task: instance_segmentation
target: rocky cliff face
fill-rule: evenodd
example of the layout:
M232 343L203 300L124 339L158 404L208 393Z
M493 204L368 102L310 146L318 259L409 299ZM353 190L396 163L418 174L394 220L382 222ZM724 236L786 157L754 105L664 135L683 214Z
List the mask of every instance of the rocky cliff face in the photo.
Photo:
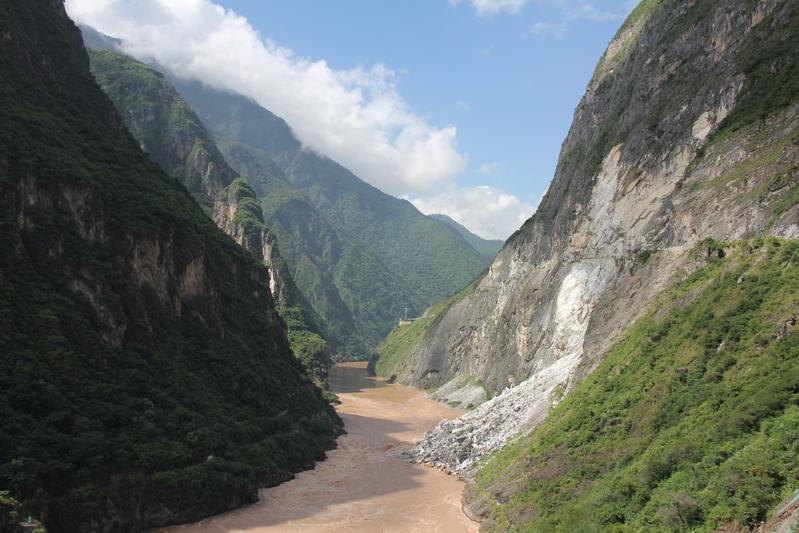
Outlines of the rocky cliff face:
M256 500L258 487L281 482L322 456L341 426L337 417L290 351L285 325L276 312L267 270L215 226L183 187L148 159L125 127L115 107L92 78L80 35L58 0L2 1L0 10L0 344L0 486L25 503L25 511L42 517L50 532L125 532L198 518Z
M726 242L763 234L799 238L797 197L799 108L797 101L797 4L789 1L767 0L756 2L696 2L686 1L644 1L632 14L607 49L576 111L553 181L536 214L508 241L473 294L458 302L428 330L425 340L392 370L402 380L421 387L444 387L456 394L458 388L446 384L479 381L496 396L458 420L443 424L419 444L418 457L469 476L477 459L540 422L558 400L601 361L620 332L652 302L655 295L696 266L687 251L707 237Z
M216 224L240 245L264 261L270 269L270 287L275 301L284 306L298 305L300 297L296 287L279 252L277 238L264 224L263 214L255 192L243 179L237 179L225 187L215 198L212 217Z

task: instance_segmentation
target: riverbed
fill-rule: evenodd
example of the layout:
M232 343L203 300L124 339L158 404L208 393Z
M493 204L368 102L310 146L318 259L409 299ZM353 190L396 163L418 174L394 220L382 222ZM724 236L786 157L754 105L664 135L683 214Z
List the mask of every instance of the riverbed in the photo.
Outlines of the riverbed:
M433 468L409 463L402 455L427 431L433 428L440 420L459 416L463 412L445 407L427 398L422 391L367 376L365 363L343 363L331 370L331 389L338 394L341 402L337 409L348 433L338 438L336 449L329 452L326 460L317 464L315 469L297 474L296 479L259 492L260 501L255 504L192 524L157 530L161 533L234 533L301 532L344 533L358 532L403 533L461 533L476 532L479 526L467 518L460 509L464 484L456 478Z

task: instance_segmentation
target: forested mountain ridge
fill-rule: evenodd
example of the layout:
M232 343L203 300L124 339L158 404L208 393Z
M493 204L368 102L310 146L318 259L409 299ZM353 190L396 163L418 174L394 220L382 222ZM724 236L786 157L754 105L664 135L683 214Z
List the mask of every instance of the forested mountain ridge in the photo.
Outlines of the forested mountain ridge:
M266 262L270 272L270 289L279 306L280 315L287 321L292 348L314 379L324 384L330 364L330 351L312 317L312 309L305 302L279 252L276 236L268 229L254 191L228 164L200 120L165 77L153 68L112 50L89 48L92 73L119 110L125 124L151 158L173 177L183 183L219 226L241 245ZM83 26L84 42L112 45L113 41Z
M467 228L447 215L443 214L430 214L430 218L443 222L456 229L467 242L479 253L490 262L501 249L504 245L504 241L496 239L485 239L473 233Z
M0 489L7 490L54 533L136 531L151 526L191 520L255 500L258 486L276 483L313 464L339 431L340 421L290 352L284 323L275 312L267 270L214 225L185 188L150 161L124 126L120 115L92 77L80 34L58 1L36 0L21 2L1 0L0 13L0 243L0 421Z
M119 43L89 28L83 28L87 44L98 49L91 54L96 75L117 104L131 114L122 116L145 147L155 143L151 155L199 196L205 193L218 223L228 209L212 193L208 186L214 175L240 174L254 190L259 205L247 205L246 211L259 209L287 267L285 278L295 281L298 305L290 305L296 315L300 310L320 330L338 359L366 359L400 316L418 314L441 294L449 294L467 282L485 266L486 258L455 229L426 218L407 202L394 199L363 182L332 161L302 147L286 123L247 98L176 79L171 80L181 95L153 68L135 62L120 70ZM302 182L293 184L280 161L298 160ZM224 157L205 134L196 139L197 127L210 127ZM183 93L198 111L207 110L201 122L193 112L185 113ZM419 230L419 222L424 226L418 239L405 235L404 227ZM229 121L220 124L216 111L230 109ZM434 250L438 265L426 264L429 251ZM401 243L410 256L395 254ZM241 235L247 232L229 231L243 244ZM448 271L450 259L456 268L453 277ZM192 139L197 150L186 145L186 138ZM198 151L206 157L186 157ZM410 270L408 264L422 267Z
M93 74L102 88L111 98L128 128L135 136L144 151L170 175L182 183L205 205L212 204L217 194L237 177L236 172L231 169L196 115L162 74L150 67L113 51L88 48Z
M458 291L483 270L487 262L454 228L420 213L410 202L392 197L371 186L334 161L302 146L284 121L248 98L236 94L215 90L198 83L174 79L175 85L212 133L232 166L244 175L260 195L258 179L268 174L289 184L315 212L314 218L336 237L329 248L305 247L297 234L304 220L289 221L290 210L282 209L278 199L262 198L266 221L278 234L282 247L305 248L302 257L284 253L301 290L307 285L319 287L318 294L337 295L353 315L352 321L371 348L391 329L407 307L410 314L419 314L435 300ZM333 271L332 286L315 272ZM314 306L315 295L306 293L307 300ZM319 251L330 252L329 258L320 257ZM324 318L330 315L316 308ZM295 246L287 243L292 239L298 241Z
M792 310L773 306L770 297L794 303L796 290L783 282L795 275L795 245L799 227L799 4L788 0L734 1L645 0L632 12L602 56L575 114L554 178L535 215L511 237L474 290L465 292L422 330L406 338L401 327L384 344L387 360L376 368L405 382L434 389L445 402L479 397L478 385L487 401L459 419L441 425L419 442L417 458L480 480L473 509L489 529L529 531L574 530L711 530L727 519L749 528L798 482L788 432L798 389L793 343ZM715 306L700 296L701 286L686 300L684 313L699 317L691 327L680 310L667 318L682 334L662 344L657 303L670 297L670 289L739 247L758 251L726 262L718 279L721 289L711 291ZM705 394L711 390L718 407L747 384L746 370L756 368L779 392L727 404L731 412L748 413L725 443L701 439ZM720 477L727 457L750 455L752 472L768 471L763 480L774 490L755 493L733 479ZM648 478L639 470L622 472L631 443L626 437L640 436L641 454L669 453L663 471ZM645 383L632 383L626 368L639 364L638 356L650 358L653 371ZM690 484L684 476L699 465L711 469L708 485ZM672 438L683 430L690 462L678 461ZM775 462L751 450L774 437ZM626 416L627 411L656 417L651 426L639 432L639 421ZM766 354L746 354L744 347L772 352L782 371L770 366ZM518 444L496 456L498 463L483 459L519 437ZM634 347L625 340L645 330L651 334ZM601 439L610 433L624 436L605 449ZM564 397L556 418L536 429ZM706 494L723 479L723 497ZM776 342L769 332L782 329L785 339ZM655 323L635 321L655 312ZM687 305L696 297L703 300L700 308ZM592 402L588 411L573 396ZM732 285L726 270L739 272ZM604 378L590 377L598 366ZM668 391L654 385L668 381ZM740 505L733 500L759 499ZM752 330L764 332L758 342Z
M313 204L303 191L286 180L273 161L261 151L234 141L229 141L220 145L227 158L255 190L266 220L281 242L282 253L290 266L292 275L318 317L322 329L340 359L363 359L374 351L374 346L385 333L386 324L393 324L406 308L414 309L413 298L409 291L366 246L361 245L325 217Z

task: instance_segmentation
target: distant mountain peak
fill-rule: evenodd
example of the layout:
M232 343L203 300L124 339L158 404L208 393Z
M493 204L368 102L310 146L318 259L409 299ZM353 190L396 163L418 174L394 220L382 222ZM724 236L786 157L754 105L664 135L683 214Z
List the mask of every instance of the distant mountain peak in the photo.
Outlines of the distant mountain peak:
M485 239L473 233L466 227L447 215L442 213L428 215L430 218L447 224L453 228L482 256L491 261L497 255L504 245L504 241L497 239Z
M78 27L82 34L85 47L100 50L108 50L116 52L122 51L122 41L98 31L90 26L83 24L79 24Z

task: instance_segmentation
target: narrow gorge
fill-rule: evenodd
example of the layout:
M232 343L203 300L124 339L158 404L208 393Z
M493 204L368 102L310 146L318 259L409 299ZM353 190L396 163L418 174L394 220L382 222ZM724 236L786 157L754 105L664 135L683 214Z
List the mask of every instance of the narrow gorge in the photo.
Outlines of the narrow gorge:
M509 111L499 147L484 109L458 98L449 112L437 92L455 94L438 76L450 77L473 97L507 81L461 80L449 46L406 54L418 71L393 71L353 44L329 28L303 33L306 47L341 45L339 58L368 62L347 70L282 47L261 32L261 9L287 34L331 5L249 5L208 0L147 0L0 0L0 533L459 532L649 532L786 533L799 527L799 3L793 0L644 0L626 9L600 2L467 0L424 7L428 21L391 20L419 30L418 40L458 37L426 26L444 15L462 31L498 41L512 17L560 13L563 23L537 21L521 41L551 39L551 55L559 59L578 24L620 24L592 72L586 72L551 182L536 207L493 186L516 170L485 157L484 147L505 153L520 137ZM470 52L469 66L512 63L491 45ZM421 93L433 95L438 116L416 114L410 104ZM530 129L557 129L545 122L526 126L522 141L542 138ZM434 125L460 115L464 131ZM387 23L377 3L361 13ZM559 106L526 100L526 107ZM421 72L432 81L414 86Z

